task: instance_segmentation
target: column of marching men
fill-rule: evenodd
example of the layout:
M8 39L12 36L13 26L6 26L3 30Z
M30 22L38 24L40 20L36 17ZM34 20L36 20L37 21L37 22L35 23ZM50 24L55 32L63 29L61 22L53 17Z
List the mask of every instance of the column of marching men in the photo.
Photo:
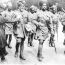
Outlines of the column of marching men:
M20 57L20 59L25 60L23 52L24 50L24 42L27 36L28 36L28 44L26 45L30 46L34 46L32 42L33 42L34 39L39 41L39 43L37 57L39 61L42 61L43 57L42 53L43 47L43 45L47 38L50 36L49 41L49 45L50 47L54 47L55 48L55 52L57 52L56 49L54 41L55 33L58 33L58 24L60 21L63 26L63 31L65 36L65 13L63 9L59 7L58 8L58 3L52 4L51 4L47 1L40 1L39 4L39 8L37 8L37 7L33 5L32 5L27 11L25 6L24 6L26 2L24 1L18 1L17 4L17 8L16 10L12 10L10 5L8 5L4 8L2 9L4 9L0 14L0 53L1 61L4 61L5 60L5 56L9 53L6 51L6 47L9 46L7 47L11 49L12 47L10 45L12 38L12 33L13 33L16 40L15 56L16 57L20 56L18 57ZM19 51L20 49L20 55L19 55L18 55ZM64 39L64 43L65 45L65 41ZM8 43L7 40L7 38L8 39ZM9 40L8 38L9 37Z

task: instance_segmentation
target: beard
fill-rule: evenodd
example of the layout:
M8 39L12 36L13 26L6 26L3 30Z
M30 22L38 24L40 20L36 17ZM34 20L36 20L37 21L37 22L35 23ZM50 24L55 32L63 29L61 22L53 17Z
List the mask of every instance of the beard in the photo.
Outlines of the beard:
M47 10L43 8L42 10L45 11Z

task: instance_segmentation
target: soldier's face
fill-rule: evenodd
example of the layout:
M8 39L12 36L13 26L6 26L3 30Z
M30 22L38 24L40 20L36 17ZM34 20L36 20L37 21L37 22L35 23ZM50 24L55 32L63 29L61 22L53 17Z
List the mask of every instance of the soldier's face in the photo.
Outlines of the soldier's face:
M43 10L46 10L47 9L47 5L45 4L43 4L42 7Z
M32 13L34 13L35 12L33 8L29 11Z
M19 7L19 10L22 11L24 10L24 7Z
M34 13L34 10L31 10L31 13Z

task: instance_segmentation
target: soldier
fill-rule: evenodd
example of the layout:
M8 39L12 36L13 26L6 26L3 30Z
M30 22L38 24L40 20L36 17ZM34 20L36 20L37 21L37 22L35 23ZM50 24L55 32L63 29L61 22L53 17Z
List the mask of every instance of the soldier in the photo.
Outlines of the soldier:
M35 18L36 20L36 18L35 14L37 9L35 5L34 7L33 4L30 8L30 11L28 15L28 23L26 27L27 31L28 31L28 46L33 46L32 42L33 42L34 35L36 31L36 25L32 22ZM28 28L29 29L27 29L27 28Z
M5 20L3 16L2 16L0 12L0 53L1 61L4 61L5 59L5 55L9 54L8 53L6 50L6 45L7 45L5 33Z
M16 12L15 11L16 18L16 19L19 18L19 20L16 20L15 24L13 28L14 28L14 34L16 38L16 46L15 57L19 56L18 55L18 51L20 45L20 59L21 59L25 60L23 56L24 43L24 39L25 41L24 36L25 38L24 34L24 30L23 19L20 12ZM16 14L17 13L17 16ZM16 24L16 22L17 22L17 23Z
M63 28L62 32L64 33L64 38L65 36L65 13L64 9L58 6L58 8L59 20L63 26ZM63 45L65 45L65 37L64 40Z
M20 12L25 10L22 10L20 6L19 6L17 11L14 11L15 18L13 19L15 22L14 27L13 25L14 30L14 34L16 39L16 46L15 57L19 56L18 55L19 45L20 47L20 57L19 55L20 59L25 60L24 56L23 55L24 46L25 36L25 30L24 23L27 22L23 20L25 20L22 15L25 13Z
M19 0L17 3L19 10L21 13L22 18L23 16L24 24L27 24L28 18L27 19L28 15L28 11L27 11L25 6L26 2L21 0ZM26 30L25 28L25 30L25 37L27 33Z
M37 56L39 61L42 61L43 58L42 53L43 45L44 41L48 38L48 32L47 21L51 19L51 18L46 15L50 13L47 11L47 4L46 3L48 2L44 1L46 2L42 1L44 2L39 3L40 7L41 11L40 9L36 14L37 18L36 21L34 18L33 23L37 25L37 28L36 35L39 42L38 51ZM51 30L54 30L52 28L54 27L51 25L50 24ZM52 21L49 22L52 24ZM52 32L52 34L53 34L53 33Z
M49 43L51 47L55 47L54 40L55 33L57 32L57 37L58 35L58 17L57 10L57 6L56 5L52 5L49 10L49 11L53 13L52 19L53 23L51 24L53 24L53 28L54 34L50 36L50 40Z
M63 45L65 45L65 13L63 12L61 12L61 20L60 18L61 23L63 26L63 31L62 31L64 34L64 40ZM65 50L64 53L65 55Z
M10 48L12 48L10 45L12 38L12 32L13 28L11 27L13 27L12 23L6 23L5 26L5 28L6 40L8 39L8 45L7 43L8 48L12 49ZM2 15L8 19L11 19L12 9L11 11L12 6L7 5L6 11L2 12ZM9 40L8 38L9 35ZM11 21L10 20L10 22L11 22Z

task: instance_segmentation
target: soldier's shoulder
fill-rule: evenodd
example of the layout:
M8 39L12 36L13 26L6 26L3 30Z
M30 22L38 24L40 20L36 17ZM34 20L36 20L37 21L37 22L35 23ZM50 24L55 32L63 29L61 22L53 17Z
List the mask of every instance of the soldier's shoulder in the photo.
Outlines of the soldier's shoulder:
M49 15L50 17L54 17L54 14L53 13L49 11Z
M28 11L26 10L23 11L26 13L28 13Z
M1 14L6 14L8 12L6 11L2 11Z
M13 13L18 16L19 15L21 15L20 11L17 10L16 9Z
M38 10L36 13L38 15L40 15L44 12L42 10Z
M28 11L24 10L23 14L24 12L24 15L28 15L30 13Z

